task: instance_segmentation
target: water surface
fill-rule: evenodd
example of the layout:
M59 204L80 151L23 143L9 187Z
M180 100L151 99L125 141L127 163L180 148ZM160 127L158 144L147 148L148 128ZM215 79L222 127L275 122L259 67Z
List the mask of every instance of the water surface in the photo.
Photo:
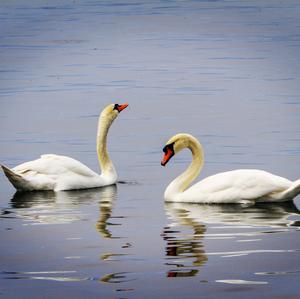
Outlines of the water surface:
M232 205L215 206L186 204L165 204L163 200L164 189L172 178L184 170L190 160L189 152L182 152L163 169L160 165L163 144L175 133L188 132L200 139L205 151L205 165L199 178L219 172L239 168L260 168L293 180L299 179L300 151L299 99L300 89L300 4L297 0L277 1L181 1L177 0L135 1L1 1L0 11L0 162L10 167L48 153L68 155L81 161L94 170L99 171L95 147L98 114L106 104L114 102L129 102L130 108L121 113L109 132L109 150L123 184L92 190L55 192L16 193L5 177L0 173L0 219L1 241L0 297L9 298L267 298L298 298L300 293L299 281L300 267L299 215L300 199L296 198L293 203L258 205L247 207Z

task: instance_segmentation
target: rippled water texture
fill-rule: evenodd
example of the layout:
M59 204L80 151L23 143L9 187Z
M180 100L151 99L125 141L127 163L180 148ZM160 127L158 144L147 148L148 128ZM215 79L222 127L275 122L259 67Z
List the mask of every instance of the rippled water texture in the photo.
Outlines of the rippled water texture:
M48 153L68 155L81 161L94 170L99 171L95 147L98 114L107 103L129 102L130 108L121 113L109 132L109 149L122 183L102 189L61 192L16 193L2 173L0 177L0 225L1 235L0 258L0 298L7 298L206 298L299 298L300 256L300 198L286 204L263 204L252 206L220 205L164 204L163 195L167 183L187 167L190 160L188 150L177 156L164 169L160 165L163 146L170 136L179 132L190 132L202 142L205 152L205 164L200 178L219 172L239 168L260 168L293 180L300 178L300 33L300 4L298 0L200 1L161 0L147 1L84 1L2 0L0 7L0 162L10 167Z

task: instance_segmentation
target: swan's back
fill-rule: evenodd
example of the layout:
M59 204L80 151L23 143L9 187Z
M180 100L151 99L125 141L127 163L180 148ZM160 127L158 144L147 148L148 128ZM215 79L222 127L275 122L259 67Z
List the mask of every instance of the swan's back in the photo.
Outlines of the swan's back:
M97 174L82 163L72 158L66 156L51 154L45 154L38 159L28 162L23 163L13 168L13 171L21 175L37 173L47 175L60 175L69 172L75 173L79 175L91 177L99 174Z
M17 190L55 190L55 191L98 187L106 183L104 179L96 173L80 162L74 159L69 157L51 154L46 154L35 160L23 163L10 170L6 168L4 170L6 175Z
M219 173L206 178L191 187L182 193L183 198L189 198L191 202L223 203L230 202L239 202L245 200L253 200L259 198L271 196L272 194L281 192L287 189L291 186L292 182L286 179L261 170L251 169L242 169Z

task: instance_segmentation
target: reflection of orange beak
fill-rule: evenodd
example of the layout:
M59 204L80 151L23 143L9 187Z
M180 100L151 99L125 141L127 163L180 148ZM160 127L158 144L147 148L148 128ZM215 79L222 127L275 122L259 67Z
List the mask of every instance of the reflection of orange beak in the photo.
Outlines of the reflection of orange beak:
M128 103L125 103L118 106L118 111L120 112L125 109L128 105Z
M164 156L161 162L161 165L164 166L166 165L173 155L173 151L169 148L167 148Z

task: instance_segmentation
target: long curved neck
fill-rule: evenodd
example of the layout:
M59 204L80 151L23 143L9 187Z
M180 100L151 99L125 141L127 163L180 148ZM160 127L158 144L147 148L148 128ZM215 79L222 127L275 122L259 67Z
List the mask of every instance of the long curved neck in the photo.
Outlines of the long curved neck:
M165 199L174 199L174 197L180 193L184 192L190 185L199 174L203 166L204 156L203 150L201 144L195 139L189 139L186 148L190 149L192 153L192 161L188 168L180 175L170 183L165 192Z
M112 121L105 118L104 116L100 115L98 124L97 139L97 152L98 158L102 173L102 175L107 176L117 176L116 171L107 151L107 137L108 131L112 123Z

